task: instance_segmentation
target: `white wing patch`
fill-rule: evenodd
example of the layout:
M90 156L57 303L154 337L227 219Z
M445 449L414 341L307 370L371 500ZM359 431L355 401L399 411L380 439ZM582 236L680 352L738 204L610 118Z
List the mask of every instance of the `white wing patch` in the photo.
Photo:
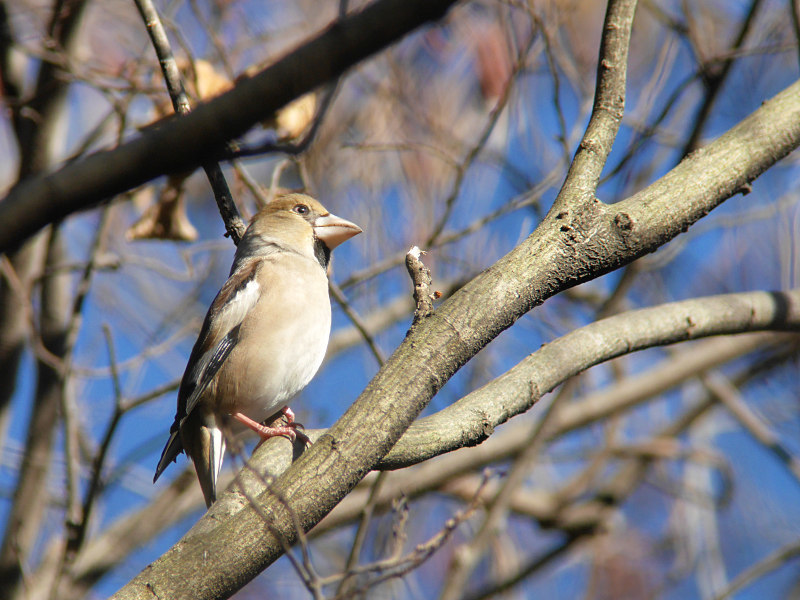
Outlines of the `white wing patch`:
M261 294L259 283L254 279L247 283L244 287L236 292L225 305L216 318L217 323L219 324L218 331L228 332L242 322L248 313L255 305Z
M210 452L209 463L212 481L212 488L216 493L216 487L224 456L226 447L225 437L219 427L209 427L209 433L211 438L210 443Z

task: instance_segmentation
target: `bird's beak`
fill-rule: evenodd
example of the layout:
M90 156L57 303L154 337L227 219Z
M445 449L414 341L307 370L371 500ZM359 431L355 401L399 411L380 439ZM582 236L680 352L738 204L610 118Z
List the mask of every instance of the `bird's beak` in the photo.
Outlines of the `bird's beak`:
M316 236L323 241L330 250L358 234L362 232L362 229L353 223L329 213L323 216L317 217L314 222L313 227Z

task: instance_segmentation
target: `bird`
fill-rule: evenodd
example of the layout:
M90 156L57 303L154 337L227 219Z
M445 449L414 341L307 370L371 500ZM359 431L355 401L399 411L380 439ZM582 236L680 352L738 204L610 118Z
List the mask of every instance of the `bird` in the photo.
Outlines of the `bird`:
M207 508L216 500L216 487L226 447L226 436L249 427L264 440L276 436L309 439L299 431L287 402L304 388L318 371L327 349L331 323L331 310L328 282L328 267L332 249L363 231L358 225L330 213L320 202L305 194L291 193L278 196L255 214L238 245L229 276L210 306L191 354L178 391L176 415L155 472L154 483L182 451L193 461ZM264 421L283 412L288 424L280 427L267 427Z

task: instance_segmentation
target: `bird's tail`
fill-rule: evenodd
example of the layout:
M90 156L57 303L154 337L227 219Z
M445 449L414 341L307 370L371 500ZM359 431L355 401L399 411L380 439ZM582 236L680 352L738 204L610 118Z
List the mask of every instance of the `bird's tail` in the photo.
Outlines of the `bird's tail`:
M154 484L169 464L176 461L177 457L184 450L178 428L171 432L170 437L163 450L153 479Z
M222 462L226 447L225 437L221 429L215 425L209 426L203 426L198 428L190 434L192 439L190 455L193 461L198 478L207 506L210 507L216 500L216 488Z

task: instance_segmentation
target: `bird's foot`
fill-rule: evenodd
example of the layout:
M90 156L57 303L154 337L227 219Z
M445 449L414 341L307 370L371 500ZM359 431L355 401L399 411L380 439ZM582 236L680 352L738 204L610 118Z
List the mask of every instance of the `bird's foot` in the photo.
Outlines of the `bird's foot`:
M293 442L298 438L307 446L312 444L311 440L303 432L298 430L303 428L303 425L294 421L294 414L289 407L284 407L280 412L286 417L287 423L283 426L269 426L256 422L245 415L241 413L234 413L232 417L258 434L261 439L259 443L256 447L257 448L265 441L273 437L282 436L286 437Z

